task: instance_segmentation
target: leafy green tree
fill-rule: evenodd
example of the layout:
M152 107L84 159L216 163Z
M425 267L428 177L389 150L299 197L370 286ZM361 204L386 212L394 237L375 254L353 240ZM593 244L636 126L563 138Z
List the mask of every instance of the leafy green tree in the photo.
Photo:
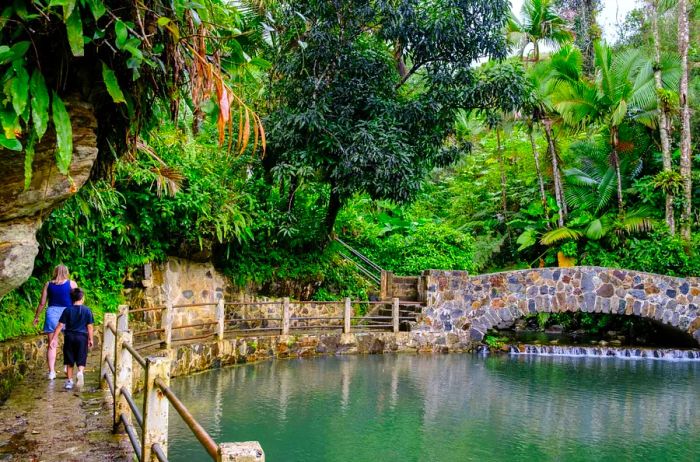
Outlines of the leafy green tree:
M502 58L507 53L502 31L508 10L508 1L444 0L427 3L417 0L385 1L313 1L300 4L281 4L270 27L278 50L271 73L274 109L266 121L270 142L265 164L270 172L286 170L284 188L297 188L303 175L330 186L325 225L330 233L341 205L353 192L364 191L374 197L406 202L419 191L425 174L434 167L452 163L459 151L443 142L452 130L457 109L474 107L470 64L483 56Z

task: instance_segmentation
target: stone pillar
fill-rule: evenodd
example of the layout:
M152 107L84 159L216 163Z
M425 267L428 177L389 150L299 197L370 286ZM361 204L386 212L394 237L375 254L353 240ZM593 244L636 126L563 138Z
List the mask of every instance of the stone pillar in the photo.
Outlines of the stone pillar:
M380 289L380 300L386 300L392 296L393 277L393 273L389 271L381 270Z
M106 326L111 325L116 328L116 314L112 313L105 313L103 320L103 335L101 355L100 376L100 384L102 389L107 389L107 382L104 375L110 374L114 380L112 372L107 364L107 360L109 357L113 364L115 356L115 338L114 333Z
M282 330L281 335L288 335L290 327L290 297L284 297L282 307Z
M351 325L351 319L353 314L351 300L348 296L345 300L344 304L343 325L343 333L350 333Z
M163 452L167 457L168 439L168 423L169 403L167 399L154 383L157 377L167 386L169 385L171 358L154 356L148 356L146 361L143 414L144 423L143 432L141 461L150 462L157 460L152 450L153 444L159 444Z
M129 406L121 391L122 387L131 392L132 388L132 379L133 359L130 352L123 347L124 343L132 343L132 335L131 331L125 330L117 330L115 349L115 392L113 407L113 431L117 434L119 427L120 417L122 413L129 419L131 411Z
M128 326L129 306L127 305L119 305L118 309L118 313L116 328L118 330L128 330Z
M167 302L162 312L161 321L161 327L163 330L163 337L162 346L167 349L169 349L171 345L172 339L172 310L173 310L171 302Z
M399 332L399 317L400 313L399 306L399 298L393 298L392 301L392 329L394 333Z
M223 298L218 300L216 308L217 331L217 338L220 342L224 337L225 323L225 307Z
M265 462L265 457L263 449L257 441L250 441L249 442L227 443L220 443L217 459L217 462Z

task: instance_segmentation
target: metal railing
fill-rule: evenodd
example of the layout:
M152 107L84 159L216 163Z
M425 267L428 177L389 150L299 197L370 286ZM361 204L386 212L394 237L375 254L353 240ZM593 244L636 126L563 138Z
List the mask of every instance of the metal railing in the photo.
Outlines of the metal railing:
M356 271L378 285L381 285L381 274L384 270L361 253L339 238L335 236L335 241L342 245L351 255L339 250L336 252L345 260L351 263Z
M113 426L116 433L122 426L134 450L137 460L141 462L167 461L169 408L171 404L213 461L240 462L264 462L265 458L264 453L258 442L226 443L217 444L170 388L170 376L171 358L161 356L148 356L144 358L133 345L133 334L128 328L128 307L120 307L119 316L111 313L105 314L101 358L101 386L109 390L113 401ZM139 407L133 397L134 362L144 370L143 406Z

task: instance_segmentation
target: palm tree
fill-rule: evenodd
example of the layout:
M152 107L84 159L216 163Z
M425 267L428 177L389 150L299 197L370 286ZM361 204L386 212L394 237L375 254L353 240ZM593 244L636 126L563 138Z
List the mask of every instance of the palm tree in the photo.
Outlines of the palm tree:
M531 60L537 63L540 59L540 42L555 48L573 39L573 34L569 29L566 21L555 12L552 0L525 0L521 10L522 21L519 21L512 13L508 26L508 33L511 38L520 42L520 55L524 60L526 50L529 45L533 44L532 56Z
M607 141L601 141L598 135L590 139L574 143L571 148L579 160L579 166L565 170L567 184L566 199L572 210L567 226L543 233L540 240L543 245L552 245L567 239L577 240L582 237L591 240L600 240L611 232L630 234L654 229L651 209L643 207L627 211L623 218L610 209L611 203L616 193L616 171L609 161L609 149ZM639 158L633 159L628 157L621 159L621 170L628 181L637 177L641 171L642 163Z
M595 48L595 62L596 78L593 82L582 79L580 60L560 61L553 61L553 65L559 67L557 70L560 81L556 91L554 106L561 115L565 123L573 127L583 127L587 125L599 125L608 135L610 152L609 159L616 176L618 209L620 216L624 215L623 183L620 166L620 150L619 127L628 114L629 109L640 101L649 99L649 85L644 81L639 81L636 77L643 62L639 50L629 50L614 56L611 48L603 43L596 43Z
M552 98L556 91L557 83L563 80L577 81L580 77L578 72L573 75L567 75L563 69L567 68L576 69L580 68L581 54L577 48L567 45L551 56L549 61L539 63L532 67L528 72L531 88L524 106L531 120L541 125L547 142L548 152L551 161L554 190L554 196L558 210L558 226L563 227L568 210L565 198L564 183L562 178L559 155L555 139L554 125L561 121L561 117L555 109ZM533 142L533 153L535 157L536 169L539 159Z

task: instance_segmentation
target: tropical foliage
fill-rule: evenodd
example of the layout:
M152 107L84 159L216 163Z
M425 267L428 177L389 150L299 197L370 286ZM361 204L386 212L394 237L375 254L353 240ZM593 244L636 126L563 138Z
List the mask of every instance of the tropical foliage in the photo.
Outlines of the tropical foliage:
M115 309L125 290L138 282L142 264L175 256L212 261L238 285L250 291L307 298L371 297L374 285L346 263L329 237L339 236L385 269L409 275L434 267L475 272L547 265L592 264L685 276L700 274L697 246L698 175L692 152L700 124L697 108L700 80L697 48L688 38L699 32L699 10L693 2L650 0L630 16L617 43L604 43L596 18L602 2L594 0L525 0L523 11L510 13L506 0L222 1L189 2L85 0L38 1L18 0L3 8L0 35L2 155L22 151L30 179L33 147L56 132L56 164L64 173L71 160L70 102L74 97L92 104L98 116L100 154L90 182L47 218L39 234L41 248L32 279L0 301L0 338L34 331L29 321L41 284L55 263L66 262L99 311Z

